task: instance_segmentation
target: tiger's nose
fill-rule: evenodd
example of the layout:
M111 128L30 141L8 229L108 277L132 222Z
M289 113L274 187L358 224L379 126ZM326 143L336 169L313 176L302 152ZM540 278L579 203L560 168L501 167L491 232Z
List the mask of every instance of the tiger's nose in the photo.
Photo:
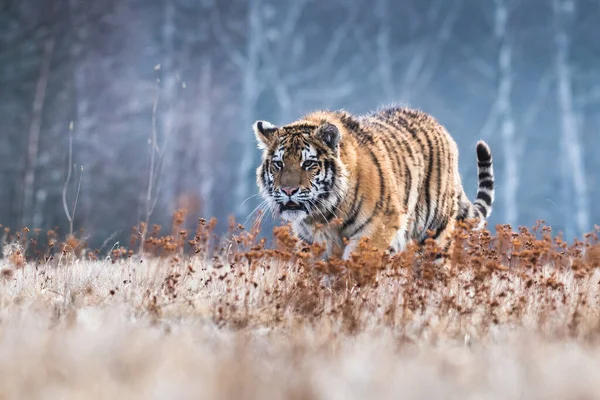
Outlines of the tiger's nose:
M281 187L281 191L291 197L293 195L299 191L299 188L297 187Z

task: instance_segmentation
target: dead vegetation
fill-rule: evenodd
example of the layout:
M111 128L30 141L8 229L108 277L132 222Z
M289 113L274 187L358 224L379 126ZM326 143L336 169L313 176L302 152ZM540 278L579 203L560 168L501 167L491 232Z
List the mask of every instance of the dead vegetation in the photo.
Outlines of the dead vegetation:
M194 232L186 230L186 210L177 211L167 234L158 226L133 228L130 246L92 251L73 234L61 241L53 230L48 233L4 230L0 278L0 377L1 398L53 397L204 398L461 398L481 396L496 398L592 398L598 393L600 320L599 305L600 228L568 244L541 222L531 229L497 226L495 235L487 231L474 232L461 225L445 266L434 264L436 249L433 241L392 257L375 250L364 240L350 262L321 261L322 247L299 243L285 226L274 230L272 242L259 238L260 226L244 227L231 220L227 236L214 235L216 221L200 219ZM139 248L140 232L146 232L143 255L132 251Z

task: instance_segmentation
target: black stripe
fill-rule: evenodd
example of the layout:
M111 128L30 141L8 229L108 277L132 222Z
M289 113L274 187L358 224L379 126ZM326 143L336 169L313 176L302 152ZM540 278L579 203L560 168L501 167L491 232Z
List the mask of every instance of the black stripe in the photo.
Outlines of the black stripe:
M305 235L299 232L298 235L301 240L309 244L312 244L312 242L308 237L304 236Z
M409 201L410 193L412 189L412 176L411 171L409 166L405 162L406 176L407 181L405 187L404 199L403 201L405 212L407 212L408 205Z
M411 190L412 192L413 178L412 174L411 165L407 162L404 163L406 174L406 184L404 196L404 202L403 200L405 211L407 211L410 196ZM399 148L406 150L410 158L410 161L415 165L414 157L409 143L405 142L398 141Z
M369 218L365 221L351 233L348 237L352 238L357 234L361 232L373 219L381 210L384 204L389 201L389 198L385 196L386 192L384 175L379 161L373 151L369 148L368 150L372 160L377 170L379 176L380 190L379 197Z
M491 167L492 165L492 161L478 161L478 167L483 168Z
M479 181L479 188L483 188L485 189L492 190L494 187L494 181L490 179L484 179L486 180Z
M413 227L413 231L416 232L417 232L418 226L418 221L422 219L421 217L422 211L422 207L420 203L417 203L414 210L415 218Z
M469 206L465 203L460 203L459 206L459 210L456 217L457 220L463 220L467 217L469 209Z
M337 167L335 163L334 162L330 162L329 167L331 171L332 175L332 183L334 182L335 178L337 175Z
M332 171L332 178L330 182L326 180L329 173L332 168L333 162L330 160L325 160L323 163L324 174L325 176L321 182L323 185L323 189L326 191L330 191L330 190L333 185L335 179L335 175Z
M335 216L333 212L329 209L328 209L321 210L324 212L324 216L325 220L327 223L331 221Z
M482 217L485 218L487 217L487 210L485 206L481 205L482 204L475 203L473 206L478 209Z
M427 225L429 218L430 214L431 194L431 175L433 167L433 150L432 143L430 138L427 134L427 132L424 132L427 143L429 150L429 158L424 185L425 191L425 206L427 208L424 221L425 229L427 229Z
M478 175L478 181L482 181L488 179L493 179L493 175L488 172L480 172Z
M383 135L379 136L383 145L384 146L389 158L392 162L392 167L394 176L399 177L400 177L400 161L398 156L398 152L394 152L389 146L391 143L388 142L387 138Z
M358 194L360 185L360 181L358 178L353 195L352 199L351 199L353 206L351 210L348 218L343 222L342 227L342 231L355 222L363 202L363 197L358 202Z
M268 159L263 166L262 172L260 175L261 181L264 187L266 187L268 186L267 182L267 178L269 162Z
M442 200L445 200L442 196L442 180L441 176L442 172L442 167L441 154L442 144L439 136L436 133L435 137L436 153L436 158L437 166L436 170L437 174L437 194L436 198L437 208L429 211L432 211L434 214L434 221L438 215L440 210L443 210L443 204ZM431 204L429 209L431 209L433 204Z
M300 231L298 232L298 236L304 241L310 244L312 244L312 240L310 240L308 231L307 231L305 226L302 224L299 225Z
M445 228L446 228L448 223L448 219L447 217L443 217L438 225L438 227L435 232L432 238L435 239L437 239Z
M486 146L479 144L481 145L477 145L476 150L477 156L477 160L482 162L491 161L491 153Z
M412 188L412 174L410 166L407 162L401 163L400 158L400 153L404 154L404 153L408 154L410 159L414 164L414 156L410 144L404 141L399 139L397 134L394 134L397 132L390 132L389 138L391 138L395 143L399 151L395 152L395 156L398 161L398 165L404 165L405 171L405 180L406 178L405 187L405 191L403 200L405 211L408 206L410 192ZM398 131L402 132L394 123L390 124L395 127Z
M345 128L352 133L360 144L373 144L374 142L372 134L368 131L363 130L358 120L351 116L343 112L340 117L340 121Z
M414 136L417 136L420 130L418 125L416 124L412 124L401 114L405 114L404 112L400 112L397 116L398 121L403 128L405 130L409 133ZM411 115L407 114L408 117L415 117L415 115Z
M484 192L478 192L477 195L477 199L482 200L487 206L491 205L492 200L490 195Z
M445 175L446 179L444 179L441 187L440 188L442 195L442 205L441 209L448 215L454 215L458 210L458 205L457 198L454 194L455 192L452 188L454 182L449 179L448 172L453 169L455 164L454 160L455 154L452 152L449 140L443 137L441 143L441 148L444 152L443 153L444 160L447 162L446 166L448 170ZM453 173L459 174L458 170Z

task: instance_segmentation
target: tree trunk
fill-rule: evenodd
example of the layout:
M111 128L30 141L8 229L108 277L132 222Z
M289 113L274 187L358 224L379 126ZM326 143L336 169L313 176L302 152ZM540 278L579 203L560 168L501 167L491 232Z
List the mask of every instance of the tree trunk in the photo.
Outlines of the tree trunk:
M574 188L574 203L577 234L582 234L590 228L589 213L588 190L585 175L585 168L578 129L577 118L573 103L572 74L569 57L570 41L568 29L572 26L576 3L572 0L553 0L553 7L556 27L555 32L555 44L556 48L555 63L555 70L557 82L557 99L560 111L561 127L561 138L562 150L566 151L566 159L563 168L563 186L565 191L569 192ZM565 217L567 226L571 225L572 206L570 202L562 206L566 208Z
M237 211L238 217L246 218L251 202L246 201L251 191L251 173L253 169L257 151L254 136L251 131L252 122L257 118L254 114L259 93L259 86L257 72L259 67L262 31L260 12L261 0L249 0L248 5L248 27L249 33L247 39L246 64L243 72L242 117L242 131L239 140L240 161L237 168L236 187L234 194L234 207Z
M203 215L209 218L213 216L212 198L213 194L214 176L216 172L211 164L215 159L211 157L212 141L212 134L211 117L213 111L211 107L211 83L213 78L212 69L212 63L209 58L202 66L200 77L200 106L197 112L197 120L200 159L199 161L200 171L200 190Z
M379 30L375 39L377 56L378 60L377 65L380 85L384 98L384 102L390 102L394 100L395 88L395 81L393 77L393 69L390 42L390 36L391 34L389 0L377 0L376 7L376 12L379 23Z
M35 171L37 164L40 134L45 100L54 46L54 38L47 38L44 43L42 59L40 69L40 73L38 78L32 110L32 115L28 138L27 157L23 189L23 205L21 219L21 226L25 228L32 220L35 179Z
M71 163L67 165L68 171L72 171L74 164L79 156L83 163L93 154L89 150L80 144L91 139L94 122L91 110L91 99L93 95L90 91L90 78L93 74L92 70L94 66L89 45L90 37L87 3L83 0L69 0L69 6L74 37L73 41L69 50L73 72L72 85L75 114L73 120L73 125L69 127L69 131L73 136L69 145L72 146ZM84 189L79 208L82 212L80 220L88 219L93 211L94 194ZM65 215L69 221L69 215ZM82 225L87 224L83 220ZM67 129L66 125L63 129Z
M160 70L161 72L161 106L158 114L159 118L160 135L163 141L161 146L164 159L163 171L173 171L172 165L177 162L174 157L176 153L179 139L177 135L176 118L175 119L177 95L177 75L174 62L175 54L174 42L175 36L175 19L176 9L172 0L165 0L164 5L164 17L162 29L162 40L163 44ZM174 176L165 177L162 187L162 198L168 206L170 213L174 211L173 207L174 201L177 195L176 190L176 180ZM160 184L158 176L156 184ZM158 175L163 175L160 171Z
M498 58L498 98L497 102L504 156L504 169L505 181L502 194L504 199L505 217L505 222L515 228L518 220L518 207L517 194L519 182L517 153L515 135L515 125L511 103L513 78L512 67L512 47L507 33L508 21L508 7L505 0L495 0L495 36L499 45Z

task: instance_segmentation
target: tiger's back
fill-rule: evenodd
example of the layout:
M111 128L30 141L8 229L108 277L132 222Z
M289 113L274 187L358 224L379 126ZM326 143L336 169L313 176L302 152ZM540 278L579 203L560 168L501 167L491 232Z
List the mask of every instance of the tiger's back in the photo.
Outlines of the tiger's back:
M400 228L392 245L395 251L402 250L408 241L414 240L420 243L428 237L427 230L433 231L433 238L437 239L453 228L459 206L459 196L462 190L461 180L458 171L458 147L445 128L429 115L420 111L404 108L388 108L362 118L363 124L372 131L377 139L380 157L388 159L391 168L383 173L390 174L390 179L393 183L391 190L397 190L403 214L407 216L405 225Z

